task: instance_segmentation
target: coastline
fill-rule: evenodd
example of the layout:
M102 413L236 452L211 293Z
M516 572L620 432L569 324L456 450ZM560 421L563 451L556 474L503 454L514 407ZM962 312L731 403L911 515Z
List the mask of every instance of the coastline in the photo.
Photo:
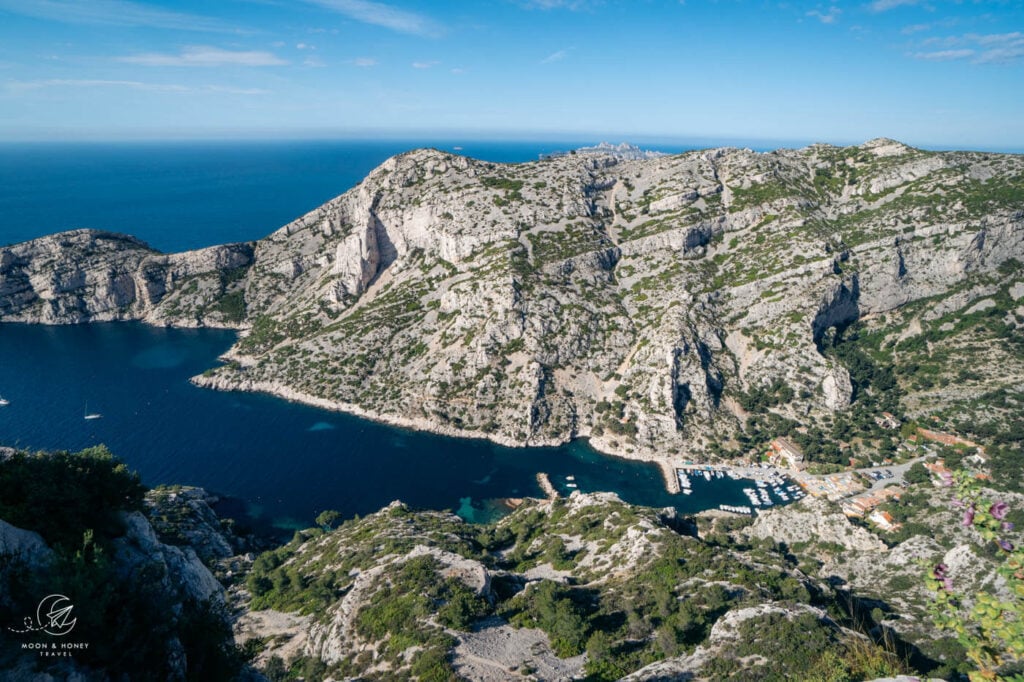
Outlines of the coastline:
M532 447L556 447L567 443L572 439L543 439L522 443L501 435L479 431L468 431L433 423L425 419L411 418L372 411L351 403L329 400L301 392L275 381L254 381L234 382L217 375L210 376L196 375L189 380L195 386L222 391L239 391L264 394L322 409L349 414L357 417L392 426L452 437L488 440L500 445L513 448Z
M386 425L456 438L483 439L509 448L540 447L556 447L587 436L579 435L562 439L550 439L521 443L500 434L461 430L418 418L411 418L371 411L350 403L330 400L307 394L275 381L235 381L219 374L199 375L190 378L191 383L199 387L222 391L239 391L269 395L282 399L336 412L340 412ZM656 465L661 474L664 487L669 494L678 495L682 492L677 469L689 467L713 467L717 469L732 469L745 478L759 478L770 470L760 467L754 468L708 462L688 462L684 464L678 454L661 457L648 453L625 453L609 451L601 447L603 439L588 439L589 446L604 456L621 458L626 460L647 462ZM549 500L559 496L545 473L537 473L537 482ZM771 471L786 474L784 470L772 466Z
M651 463L659 467L667 493L677 494L681 491L675 471L675 456L660 457L652 453L611 451L603 439L592 439L585 433L558 439L531 439L526 442L521 442L498 433L464 430L419 418L412 418L369 410L352 403L331 400L307 394L276 381L233 380L220 374L206 375L200 374L191 378L190 382L195 386L222 391L239 391L264 394L326 410L348 414L382 424L456 438L462 438L486 440L509 448L540 447L556 447L565 445L577 439L586 438L590 447L605 456ZM239 360L230 351L222 357L229 360Z
M585 433L559 439L542 439L523 443L497 433L461 430L421 418L412 418L368 410L355 404L312 396L276 381L255 381L247 379L240 380L230 375L215 372L209 375L196 375L189 380L195 386L221 391L239 391L264 394L318 408L347 414L386 425L455 438L483 439L509 448L544 447L559 447L580 438L588 438L588 445L603 456L650 463L658 467L666 493L680 496L682 492L677 470L690 467L730 469L745 478L761 478L769 469L746 467L723 463L688 461L684 463L678 453L662 456L644 452L625 453L612 451L600 446L608 444L601 438L590 439ZM537 472L536 477L538 485L549 500L560 496L545 472ZM231 349L221 357L226 360L245 361L233 353ZM773 467L769 470L786 475L785 471Z

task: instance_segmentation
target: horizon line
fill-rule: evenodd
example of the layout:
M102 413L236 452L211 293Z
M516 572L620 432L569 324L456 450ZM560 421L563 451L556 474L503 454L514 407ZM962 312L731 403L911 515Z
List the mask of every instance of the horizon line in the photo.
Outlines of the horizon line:
M875 135L862 140L855 140L843 137L817 139L813 138L761 137L729 134L630 133L610 131L566 131L421 129L190 129L159 131L144 129L116 135L108 131L92 131L53 129L32 131L26 135L13 134L0 130L0 145L11 146L22 144L75 144L208 143L342 142L409 142L428 146L432 143L554 143L588 145L625 142L639 146L662 144L691 150L722 147L752 148L756 151L783 149L799 149L818 144L842 147L862 145L873 139L888 138L914 148L931 151L968 151L1019 154L1024 153L1024 146L984 143L937 141L908 141L887 135Z

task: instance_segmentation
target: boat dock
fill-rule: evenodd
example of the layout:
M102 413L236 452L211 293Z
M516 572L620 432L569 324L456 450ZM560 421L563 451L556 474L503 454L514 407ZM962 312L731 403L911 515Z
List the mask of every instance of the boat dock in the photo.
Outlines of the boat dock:
M553 500L558 498L559 494L551 482L548 474L544 472L538 472L536 475L536 479L539 486L546 496L548 500Z
M719 510L740 514L752 514L755 510L802 499L807 493L799 484L789 477L789 472L785 472L773 466L746 466L699 464L687 462L675 465L676 480L684 495L692 494L693 486L691 479L698 480L702 478L709 482L714 480L727 478L736 481L745 481L753 484L742 489L750 505L719 505Z
M720 478L724 476L735 480L745 479L771 481L789 473L772 466L765 467L753 466L723 465L683 463L677 463L672 467L690 476L703 476L707 478Z

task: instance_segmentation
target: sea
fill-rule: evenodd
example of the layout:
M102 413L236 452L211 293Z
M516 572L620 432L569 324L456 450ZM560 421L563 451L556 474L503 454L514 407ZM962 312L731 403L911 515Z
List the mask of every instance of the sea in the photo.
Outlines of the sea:
M508 512L507 498L542 495L535 474L545 471L560 493L611 491L630 503L693 512L723 504L746 505L741 483L730 479L694 480L693 495L668 494L656 465L603 455L580 439L562 447L507 448L484 440L453 438L388 426L263 395L198 389L188 379L212 366L237 338L232 331L153 328L136 322L53 326L0 323L0 395L10 403L0 409L0 444L27 449L74 450L104 443L149 485L176 484L201 486L228 501L238 517L283 533L311 525L318 512L332 508L346 517L367 514L397 499L417 508L452 510L470 522L488 522ZM542 154L577 148L597 141L501 142L393 140L385 141L325 141L0 144L0 246L68 229L87 227L133 234L162 251L179 251L223 243L257 239L357 184L368 172L391 155L424 145L491 161L511 163L535 160Z

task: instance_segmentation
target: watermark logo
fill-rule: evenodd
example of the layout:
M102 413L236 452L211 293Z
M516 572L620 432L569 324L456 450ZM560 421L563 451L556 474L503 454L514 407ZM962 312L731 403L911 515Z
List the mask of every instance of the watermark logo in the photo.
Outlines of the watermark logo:
M77 618L72 617L74 606L68 597L58 594L52 594L42 598L37 607L35 621L30 617L25 617L23 629L7 628L16 633L44 632L50 635L60 637L68 634L73 630L77 622Z

